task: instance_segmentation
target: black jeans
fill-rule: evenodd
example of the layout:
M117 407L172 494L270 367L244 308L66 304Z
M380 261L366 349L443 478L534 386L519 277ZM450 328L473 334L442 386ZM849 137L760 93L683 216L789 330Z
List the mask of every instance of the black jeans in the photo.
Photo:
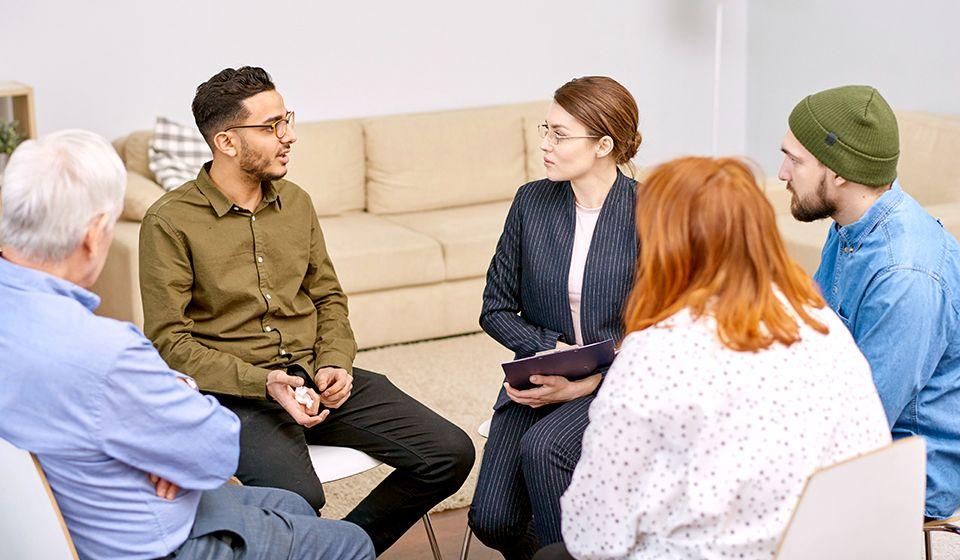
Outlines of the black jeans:
M312 467L307 448L308 444L340 446L358 449L396 469L343 519L362 527L373 541L377 554L382 553L435 505L458 490L466 478L474 462L475 454L473 443L463 431L397 388L383 375L354 368L352 394L339 409L332 409L327 420L308 430L298 424L274 401L215 395L222 405L232 410L241 420L240 455L237 476L244 485L274 487L293 491L304 497L311 506L319 510L325 503L323 488ZM311 377L293 369L287 373L304 377L313 386Z

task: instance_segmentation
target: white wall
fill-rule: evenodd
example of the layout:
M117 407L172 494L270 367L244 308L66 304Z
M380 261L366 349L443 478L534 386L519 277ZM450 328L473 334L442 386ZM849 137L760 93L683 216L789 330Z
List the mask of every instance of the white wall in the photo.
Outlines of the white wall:
M747 152L762 164L768 175L776 175L780 162L779 143L786 130L788 114L804 96L827 88L849 84L867 84L875 86L894 108L960 114L960 34L956 31L960 16L960 3L955 0L923 0L912 2L897 0L761 0L748 3L748 45Z
M34 85L40 133L68 127L88 128L111 138L151 126L158 114L192 123L189 108L196 85L224 67L248 64L266 67L300 121L478 106L549 98L555 88L574 76L603 73L619 79L638 99L645 142L638 159L649 164L678 154L711 151L712 119L713 19L715 2L708 0L598 0L560 0L463 2L452 0L329 2L203 1L135 2L115 0L92 2L4 0L0 28L0 77ZM723 91L722 152L741 152L745 148L746 0L726 0Z

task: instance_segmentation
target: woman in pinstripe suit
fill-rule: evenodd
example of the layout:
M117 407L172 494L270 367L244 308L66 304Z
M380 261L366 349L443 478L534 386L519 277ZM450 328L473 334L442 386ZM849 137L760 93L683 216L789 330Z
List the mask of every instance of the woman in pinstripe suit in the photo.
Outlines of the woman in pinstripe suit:
M617 167L633 158L641 142L636 103L628 91L616 81L605 77L586 77L572 80L558 89L540 131L547 178L524 185L517 192L488 272L480 323L483 329L520 358L569 345L581 345L623 337L622 311L633 282L638 246L634 219L636 181L625 176ZM503 553L508 560L531 558L537 547L561 541L559 499L569 483L580 454L582 436L588 422L587 411L605 372L600 371L578 382L558 376L542 375L530 379L540 387L518 391L505 383L498 398L468 521L479 540Z

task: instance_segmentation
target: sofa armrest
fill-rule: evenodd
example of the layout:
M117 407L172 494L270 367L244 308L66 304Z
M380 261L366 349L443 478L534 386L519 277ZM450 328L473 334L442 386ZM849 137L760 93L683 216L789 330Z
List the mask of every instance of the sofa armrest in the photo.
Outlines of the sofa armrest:
M773 207L775 215L780 216L789 216L792 195L786 188L786 182L782 181L775 177L769 177L760 185L764 190L764 194Z
M90 289L101 297L101 305L96 311L98 315L131 322L142 329L143 321L142 305L139 284L139 222L120 221L116 224L114 238L104 267L96 283Z
M124 220L135 222L141 222L146 212L165 192L161 186L138 172L127 170L127 184L124 199L124 207L121 215Z

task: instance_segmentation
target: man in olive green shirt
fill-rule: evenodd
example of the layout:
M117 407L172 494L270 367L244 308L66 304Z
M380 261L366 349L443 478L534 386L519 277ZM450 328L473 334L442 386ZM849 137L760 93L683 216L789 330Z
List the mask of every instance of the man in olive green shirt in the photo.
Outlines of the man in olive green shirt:
M268 74L260 68L225 69L198 87L192 107L197 125L215 154L194 180L163 196L147 211L140 232L140 278L146 333L171 367L192 376L200 387L236 413L241 421L241 450L237 476L244 484L277 487L297 492L319 510L324 504L323 490L310 462L307 443L357 448L397 468L345 518L368 532L379 555L434 505L460 488L475 459L472 443L463 432L395 387L382 375L351 367L357 348L348 319L347 303L328 254L310 196L294 184L282 179L296 136L292 119ZM304 387L308 398L297 398L298 387Z

